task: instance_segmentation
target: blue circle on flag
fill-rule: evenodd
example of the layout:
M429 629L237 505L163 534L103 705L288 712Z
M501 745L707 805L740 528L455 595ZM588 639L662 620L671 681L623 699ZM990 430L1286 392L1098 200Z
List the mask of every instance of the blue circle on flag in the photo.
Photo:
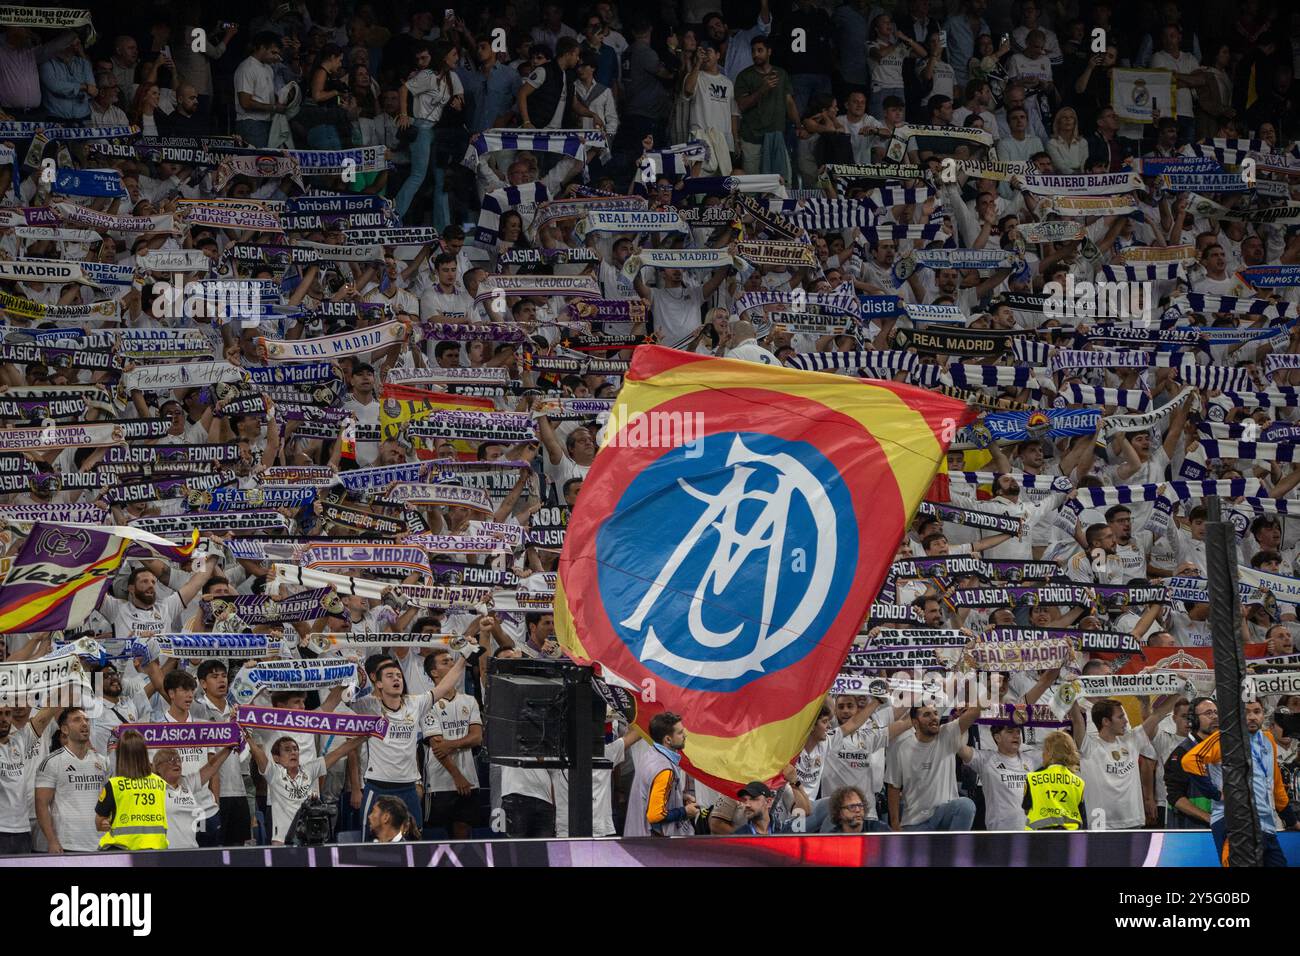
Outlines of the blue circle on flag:
M850 495L835 465L811 444L757 432L721 432L669 449L634 478L597 534L598 590L611 628L650 672L688 689L728 692L799 662L825 637L849 595L858 567L859 533Z

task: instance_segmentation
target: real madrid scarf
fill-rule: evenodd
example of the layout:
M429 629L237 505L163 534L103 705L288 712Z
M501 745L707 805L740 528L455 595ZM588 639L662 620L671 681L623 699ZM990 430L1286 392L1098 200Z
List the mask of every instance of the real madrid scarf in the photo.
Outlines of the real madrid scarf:
M20 260L0 260L0 280L31 282L47 282L55 284L73 283L101 287L127 287L131 285L135 275L135 266L106 263L25 258Z
M384 739L389 725L383 716L251 706L237 706L234 716L234 722L242 727L251 727L278 731L337 736L366 736Z
M738 257L753 265L783 266L795 268L810 268L816 266L817 262L812 246L806 243L794 242L761 241L736 243L735 250Z
M890 160L898 162L903 159L907 151L910 139L940 140L948 151L954 150L959 144L964 144L989 148L995 144L991 132L969 127L920 125L906 123L893 129L893 137L888 144L886 154Z
M914 250L896 259L891 274L896 287L901 286L917 268L969 270L997 270L1006 269L1021 270L1024 265L1024 259L1016 253L995 248L991 249L942 248L926 250Z
M912 647L908 648L868 651L852 651L846 656L844 667L845 671L862 671L873 672L903 670L948 670L954 668L962 658L962 652L959 648L937 647Z
M575 296L599 298L601 293L594 279L588 276L540 275L508 275L496 274L484 277L474 298L478 302L493 298L499 294L510 296ZM648 250L645 252L675 252L672 250ZM629 274L625 265L624 270L630 277L635 275L635 268Z
M756 225L758 234L766 234L769 238L781 241L797 241L800 236L800 231L777 210L773 211L761 204L749 194L737 193L729 201L739 215L750 218Z
M344 613L344 606L338 595L330 588L324 587L298 593L286 599L277 600L268 595L241 595L231 599L201 599L200 606L205 623L210 626L231 617L236 617L249 625L256 626L317 619L331 613L340 615Z
M465 536L423 534L402 537L401 543L420 547L432 554L499 554L510 553L511 547L500 538L487 535Z
M744 262L724 250L714 249L643 249L638 253L628 258L622 269L622 274L629 279L634 278L642 267L685 269L712 269L729 266L738 270L744 267Z
M257 339L258 348L264 359L268 361L303 362L342 356L366 355L404 341L410 333L409 323L403 321L393 321L352 332L310 339L284 340L273 340L262 336Z
M403 483L384 491L384 501L422 507L437 506L464 507L474 511L491 514L495 510L487 493L480 489L447 484L429 484Z
M1002 181L1008 181L1014 176L1025 180L1034 168L1028 161L1015 162L992 160L986 161L964 160L958 160L956 165L958 172L974 178Z
M1041 640L1023 640L1003 642L979 641L972 643L966 650L965 657L979 672L1014 672L1037 671L1061 667L1070 661L1074 652L1074 645L1068 640L1061 637Z
M665 211L631 210L608 210L598 209L591 212L580 222L575 230L575 237L580 241L584 241L588 235L599 233L624 233L636 235L647 233L669 233L689 235L689 226L681 220L675 210Z
M427 460L396 465L356 469L340 472L335 480L351 494L360 494L382 488L395 483L424 481L436 464Z
M964 330L943 328L935 329L895 329L892 342L893 347L899 349L914 349L922 354L937 355L955 355L965 357L997 357L1009 351L1014 341L1025 333Z
M1246 391L1252 389L1255 383L1249 368L1231 368L1214 365L1207 366L1188 364L1177 366L1177 375L1179 380L1188 386L1203 389L1215 389L1225 391Z
M323 658L311 661L263 663L256 666L243 673L239 688L231 690L238 705L245 706L262 691L288 691L323 690L339 686L355 687L359 679L358 664L340 659Z
M1236 273L1239 278L1258 288L1267 288L1300 286L1300 263L1290 265L1275 265L1255 266L1243 269ZM1286 222L1300 222L1300 206L1286 207L1295 211L1293 219L1287 219ZM1274 220L1259 219L1250 221L1276 221ZM1261 213L1275 211L1261 209Z

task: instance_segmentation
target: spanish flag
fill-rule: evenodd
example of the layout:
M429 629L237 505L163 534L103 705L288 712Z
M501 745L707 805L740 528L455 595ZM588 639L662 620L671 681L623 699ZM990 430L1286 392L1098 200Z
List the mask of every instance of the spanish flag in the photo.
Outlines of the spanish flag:
M947 442L976 415L961 402L910 386L706 357L655 346L638 347L567 531L556 594L555 617L561 643L573 659L595 662L638 692L636 723L645 732L656 713L679 714L687 734L682 768L720 792L733 793L750 780L775 780L801 748L914 513L944 460Z
M398 385L386 385L382 391L379 417L381 438L387 440L398 437L410 422L420 421L439 411L496 411L496 404L491 398L462 396ZM436 457L432 449L425 448L417 439L414 443L418 459L432 459ZM473 446L463 441L456 441L452 444L462 456L472 458Z

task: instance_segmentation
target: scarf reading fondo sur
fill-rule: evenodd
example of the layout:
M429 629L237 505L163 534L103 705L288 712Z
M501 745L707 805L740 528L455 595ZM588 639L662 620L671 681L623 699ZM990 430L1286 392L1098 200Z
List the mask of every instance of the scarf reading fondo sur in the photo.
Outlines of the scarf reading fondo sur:
M978 529L1016 535L1020 534L1023 522L1020 518L1011 516L955 507L950 505L927 501L922 501L918 508L918 514L937 518L945 522Z

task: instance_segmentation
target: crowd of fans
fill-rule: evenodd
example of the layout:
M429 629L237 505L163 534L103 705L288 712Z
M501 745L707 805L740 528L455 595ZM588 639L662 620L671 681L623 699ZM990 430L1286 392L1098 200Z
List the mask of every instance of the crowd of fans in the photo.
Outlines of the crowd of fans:
M968 708L854 695L830 696L777 790L762 780L725 794L671 772L690 729L665 713L642 735L611 709L605 768L593 780L596 835L1026 828L1022 797L1050 730L1065 730L1077 747L1092 827L1208 827L1219 790L1180 758L1216 729L1208 598L1177 582L1206 578L1204 481L1219 481L1244 570L1300 579L1300 528L1291 520L1300 290L1299 10L1266 0L1140 3L972 0L620 3L377 4L340 0L253 7L184 0L77 17L5 15L0 53L0 449L6 571L19 561L33 521L130 526L175 538L197 526L204 541L191 561L127 560L101 603L61 632L6 633L7 664L40 661L81 635L98 639L93 698L82 707L0 707L0 853L86 851L100 847L122 724L228 722L239 704L387 718L381 735L351 736L244 727L235 747L149 747L148 768L166 780L171 847L286 843L303 805L324 807L336 839L567 835L566 773L489 765L484 745L488 657L560 658L550 610L563 536L633 349L645 342L749 361L944 388L980 409L986 423L958 435L930 509L917 516L854 650L925 646L925 630L976 643L995 628L1046 628L1075 642L1058 668L986 671L1001 704ZM266 687L252 681L258 659L181 654L170 634L274 634L282 660L357 662L355 686ZM1264 584L1243 599L1241 637L1248 656L1281 673L1295 667L1296 595ZM1045 705L1063 679L1189 667L1197 693ZM1144 287L1147 323L1107 313L1051 318L1044 291L1111 280ZM1074 585L1079 603L963 604L954 591L1003 585L997 569L1042 560L1056 567L1022 580ZM1171 71L1176 95L1138 123L1116 97L1125 70ZM268 623L237 602L335 585L319 614ZM1263 701L1290 799L1300 796L1300 744L1280 727L1300 698ZM410 597L409 585L493 590L492 601ZM1160 599L1106 604L1096 588L1147 589L1175 582ZM1082 651L1088 631L1132 636L1127 652ZM987 563L952 575L921 560L965 555ZM382 645L371 634L442 635L441 642ZM1296 825L1282 798L1263 812L1271 826ZM990 419L1029 414L1007 438Z

